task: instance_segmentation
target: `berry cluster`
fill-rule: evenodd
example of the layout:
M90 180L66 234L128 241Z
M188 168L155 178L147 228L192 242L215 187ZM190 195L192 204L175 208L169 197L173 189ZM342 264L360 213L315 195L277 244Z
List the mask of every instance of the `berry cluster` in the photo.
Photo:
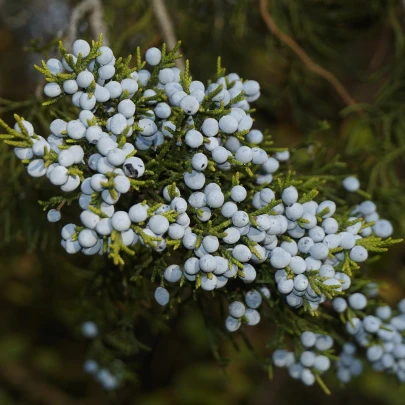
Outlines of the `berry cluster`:
M310 331L304 331L300 337L301 345L303 346L304 350L299 353L298 361L294 361L297 354L286 350L282 350L278 349L273 352L273 362L275 366L288 368L289 375L293 378L301 380L306 385L310 386L314 384L317 377L329 370L331 366L331 362L328 356L330 350L333 346L334 342L333 338L327 335L316 334Z
M333 352L334 341L332 337L314 333L310 331L303 332L294 344L295 352L282 349L274 350L272 362L276 367L287 367L292 378L299 379L306 385L311 385L325 372L335 363L337 378L344 383L350 382L352 378L360 375L363 370L363 363L360 358L355 356L361 351L365 352L365 358L375 371L384 372L396 376L399 382L405 383L405 339L403 335L405 328L405 298L398 305L398 311L393 311L387 304L375 307L373 316L368 304L370 299L376 298L375 286L368 286L363 293L357 292L349 295L347 301L342 297L335 297L332 302L334 310L340 313L341 319L346 319L345 328L347 334L346 341L342 346L337 360Z
M343 383L349 383L353 377L356 377L362 374L363 368L363 364L360 359L355 357L357 350L355 345L347 342L343 344L342 350L336 362L336 375L339 381Z
M246 292L245 297L245 302L246 306L240 301L234 301L230 303L229 308L229 316L226 318L225 323L226 329L231 332L236 331L240 326L242 321L246 322L247 325L254 326L260 322L260 315L257 309L262 305L263 297L270 300L271 294L270 290L266 287L260 287L258 291L254 289Z
M374 370L379 371L384 371L396 375L401 382L405 382L405 340L403 333L405 330L405 300L402 300L398 306L399 313L395 315L390 307L386 305L376 307L374 315L368 314L361 318L356 316L351 318L346 324L346 330L349 335L353 336L357 345L366 350L366 357L368 362L370 362ZM368 301L366 296L360 293L354 293L348 297L348 310L361 311L366 309Z
M112 365L111 370L105 367L101 367L94 359L89 359L85 361L83 368L84 372L94 376L95 380L98 381L105 390L109 391L117 389L120 385L119 369L122 368L122 363L117 359ZM81 328L83 336L89 339L95 339L99 333L97 325L93 321L88 321L83 323Z
M381 252L397 241L390 239L393 229L389 221L380 218L372 201L365 201L353 208L340 207L329 197L317 198L318 192L311 182L292 178L292 172L283 169L290 159L289 151L274 148L261 131L253 128L251 103L260 97L260 85L254 80L243 80L235 73L227 74L219 62L216 77L206 85L191 79L188 62L183 73L174 67L178 46L170 52L153 48L146 51L144 63L138 49L135 68L130 67L131 58L116 58L110 48L102 46L101 39L91 45L83 40L75 41L71 55L60 45L62 60L51 59L38 68L46 77L45 94L51 99L44 104L50 104L64 97L70 97L78 112L74 119L55 119L50 126L50 135L46 138L37 135L31 123L17 116L14 130L1 121L7 133L3 138L15 148L15 154L27 167L28 174L34 177L44 177L66 194L52 198L47 205L49 222L60 221L62 207L76 201L81 209L79 224L69 223L62 228L62 247L70 254L81 252L86 255L105 254L118 266L124 266L131 256L137 256L135 268L161 281L153 296L160 305L170 307L172 284L191 287L194 291L217 291L231 303L225 325L229 332L237 331L242 323L256 326L274 304L302 319L306 315L339 314L357 345L367 348L367 356L375 368L393 372L403 381L402 359L405 355L401 332L405 329L404 315L381 317L384 312L379 306L375 316L370 313L376 300L375 295L370 304L361 292L359 264L365 262L372 252ZM330 368L330 353L335 339L320 328L317 333L292 327L287 332L298 340L298 348L304 348L297 362L292 352L276 350L273 357L275 365L289 368L291 376L311 385ZM338 378L344 381L359 373L359 366L347 344L337 362ZM88 372L101 374L100 380L109 390L117 385L112 374L91 362L85 367ZM343 179L343 189L354 193L359 190L359 182L354 176ZM98 332L88 324L83 330L87 336Z

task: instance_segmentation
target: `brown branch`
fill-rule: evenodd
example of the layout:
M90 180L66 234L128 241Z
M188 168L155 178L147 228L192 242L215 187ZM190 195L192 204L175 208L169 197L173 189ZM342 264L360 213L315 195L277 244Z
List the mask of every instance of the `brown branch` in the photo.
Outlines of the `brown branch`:
M369 66L371 70L377 70L382 64L386 55L387 51L387 38L388 40L390 34L390 30L385 26L382 31L379 39L378 43L375 48L375 51L370 61Z
M104 20L104 10L102 0L83 0L73 8L66 34L66 46L70 49L77 37L78 27L81 21L88 13L88 20L91 32L94 39L98 38L100 34L103 34L103 44L108 46L109 44L108 30Z
M152 5L154 12L156 18L158 22L162 32L162 36L167 45L170 50L174 48L177 43L177 39L175 33L172 21L168 12L165 4L163 0L152 0ZM185 66L183 58L179 58L174 62L179 69L184 70Z
M22 366L15 363L10 363L8 364L4 364L0 366L0 377L7 382L21 393L22 393L24 397L35 403L43 405L77 405L80 403L70 398L63 392L43 381L38 378L38 376L31 373L22 367Z
M289 47L301 60L308 70L323 78L331 84L344 102L349 106L357 105L357 103L350 93L336 77L330 72L312 60L309 55L305 52L297 42L289 36L280 30L268 10L268 0L260 0L260 12L262 17L268 28L278 39Z
M405 18L405 0L402 0L402 7L404 16Z

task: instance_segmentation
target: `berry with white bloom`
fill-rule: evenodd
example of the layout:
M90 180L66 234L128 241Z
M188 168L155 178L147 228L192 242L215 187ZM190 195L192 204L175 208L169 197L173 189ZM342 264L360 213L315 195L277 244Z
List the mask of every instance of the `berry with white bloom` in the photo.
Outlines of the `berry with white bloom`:
M145 55L145 59L148 64L152 66L155 66L159 64L161 60L162 56L162 55L161 51L157 48L151 48L149 49L148 49Z
M350 176L348 177L346 177L343 181L343 186L347 191L352 192L358 191L360 187L360 183L359 181L356 177Z
M164 306L168 304L170 297L169 293L165 288L161 287L157 287L157 288L154 295L156 301L159 305Z
M233 301L229 306L229 313L232 317L236 318L240 318L244 316L246 309L245 305L242 302L238 301Z
M84 40L78 39L73 43L72 48L73 55L77 57L78 57L80 53L83 59L84 58L88 56L90 52L91 49L89 44L88 42Z
M84 323L83 323L81 328L82 332L83 335L88 338L95 338L98 334L98 329L97 325L93 322L92 321L88 321Z

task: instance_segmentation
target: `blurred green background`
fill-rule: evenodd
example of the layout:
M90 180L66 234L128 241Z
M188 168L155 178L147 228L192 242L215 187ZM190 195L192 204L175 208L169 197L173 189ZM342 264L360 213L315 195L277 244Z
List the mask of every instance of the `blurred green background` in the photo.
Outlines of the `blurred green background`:
M67 257L59 246L60 225L48 223L36 201L51 196L47 186L26 176L25 171L9 149L0 145L0 405L121 404L141 405L308 404L405 404L405 389L389 378L369 372L345 388L341 388L332 377L326 380L334 394L327 398L319 387L307 388L289 378L283 370L278 370L271 381L259 362L263 352L253 353L242 341L226 342L220 355L231 362L219 365L212 352L211 337L197 307L193 303L163 324L140 319L135 328L139 341L153 349L128 356L138 372L134 380L115 393L107 394L81 370L89 344L80 334L80 325L88 313L97 321L104 307L106 297L87 287L97 267L111 265L79 256ZM256 127L270 129L277 146L293 148L304 143L317 142L319 147L326 148L325 162L338 154L348 166L346 171L359 174L363 187L377 202L382 216L395 222L397 236L405 235L405 5L400 0L268 0L268 9L280 29L296 40L312 59L337 77L361 107L361 114L347 106L328 81L308 71L294 52L269 32L259 12L259 2L254 0L167 0L166 5L184 54L190 61L194 78L205 81L215 72L216 58L221 55L224 66L246 78L260 81L263 96L257 104ZM41 76L31 67L44 57L55 56L55 41L66 32L72 8L80 2L71 0L0 0L0 111L2 118L11 124L13 111L35 121L37 132L46 134L51 115L42 108ZM165 41L149 0L104 0L105 20L109 30L110 44L116 54L126 56L141 46L143 51ZM385 282L384 297L394 305L405 293L405 256L403 245L395 247L374 266L373 277ZM264 347L273 331L263 325L247 332L254 347ZM88 23L85 18L78 27L83 38L90 39ZM156 315L156 310L145 305L144 310Z

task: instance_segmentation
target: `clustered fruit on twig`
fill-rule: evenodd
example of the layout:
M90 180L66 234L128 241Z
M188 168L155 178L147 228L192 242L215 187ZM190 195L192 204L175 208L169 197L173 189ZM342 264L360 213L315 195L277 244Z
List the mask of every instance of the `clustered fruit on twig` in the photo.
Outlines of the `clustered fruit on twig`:
M62 60L51 59L38 68L46 77L45 95L52 98L48 104L68 95L80 111L74 120L55 119L50 125L50 134L47 138L37 135L30 123L18 117L14 130L6 126L5 141L15 147L15 153L27 166L28 175L46 178L63 192L76 192L70 201L77 199L82 211L78 223L65 225L62 230L62 245L67 253L106 254L118 265L124 265L124 258L150 251L158 259L160 282L153 296L162 307L170 303L170 284L210 291L222 289L231 302L225 324L227 330L234 333L242 324L257 325L261 318L261 308L279 303L284 310L313 315L323 311L334 312L345 325L347 341L335 365L338 378L345 383L362 371L362 364L355 356L356 347L366 350L366 356L375 369L395 374L401 382L405 382L405 301L401 301L398 313L376 300L369 284L356 284L354 291L352 281L358 278L359 264L367 260L370 252L383 251L396 241L390 238L393 230L389 221L380 219L373 201L364 201L350 212L340 210L331 199L315 201L318 191L299 192L300 183L288 174L279 174L280 165L289 160L289 151L270 148L262 132L253 128L250 104L260 97L260 85L254 80L243 80L235 73L227 74L219 64L215 80L206 85L191 78L187 62L185 73L174 67L178 47L170 52L153 48L146 51L145 59L151 70L147 70L138 50L136 68L129 68L131 59L116 58L110 48L101 45L101 39L90 46L85 40L76 40L71 55L61 46ZM305 329L308 325L293 329L291 333L296 345L295 353L279 349L273 355L274 365L287 368L291 376L311 385L331 367L334 338L328 334ZM66 199L63 195L52 202L60 206L47 212L49 221L55 222L61 219L60 207ZM348 192L358 191L359 183L355 177L347 177L342 184ZM104 387L114 389L119 383L102 368ZM92 360L84 366L89 373L101 373L97 364Z

